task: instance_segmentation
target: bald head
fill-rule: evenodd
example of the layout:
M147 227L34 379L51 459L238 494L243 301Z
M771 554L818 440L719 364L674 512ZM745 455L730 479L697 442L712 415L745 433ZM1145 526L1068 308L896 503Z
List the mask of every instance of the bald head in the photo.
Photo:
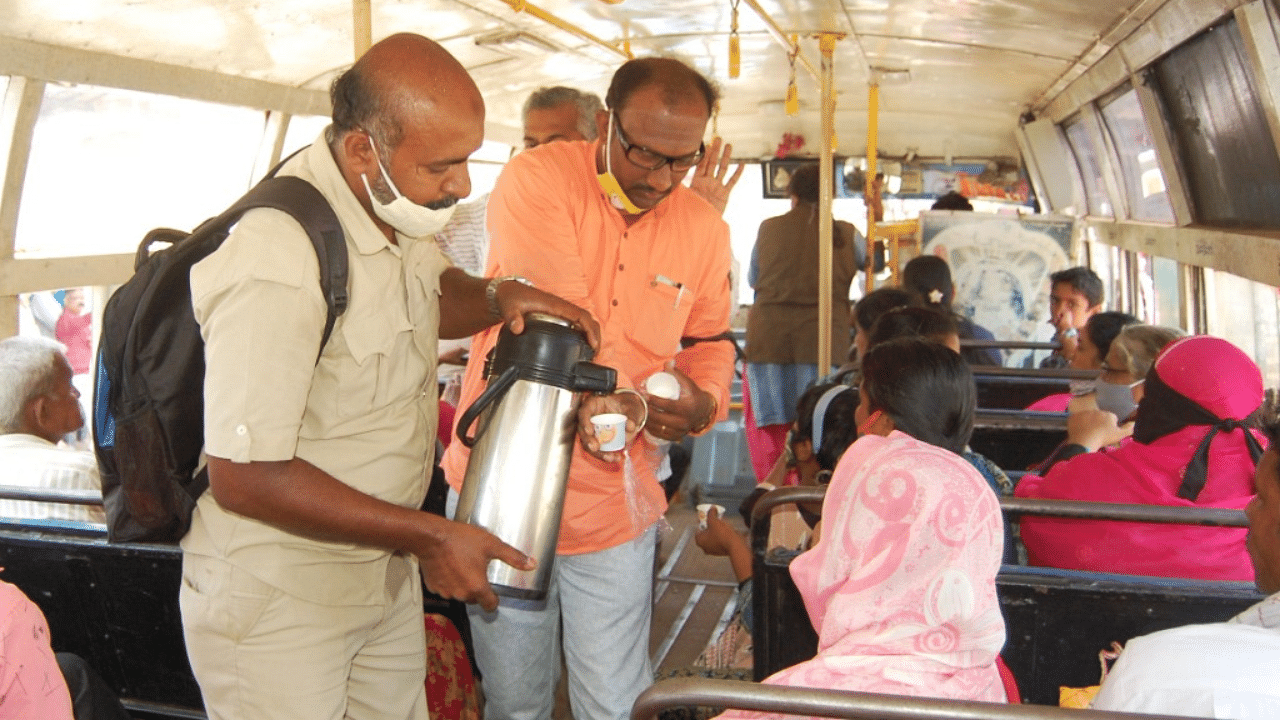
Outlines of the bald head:
M462 65L439 44L421 35L400 33L388 37L374 45L347 71L336 79L331 89L333 117L329 140L331 145L346 133L355 130L370 131L389 150L398 146L404 137L406 122L410 120L431 122L435 117L477 114L483 120L484 104L480 92Z

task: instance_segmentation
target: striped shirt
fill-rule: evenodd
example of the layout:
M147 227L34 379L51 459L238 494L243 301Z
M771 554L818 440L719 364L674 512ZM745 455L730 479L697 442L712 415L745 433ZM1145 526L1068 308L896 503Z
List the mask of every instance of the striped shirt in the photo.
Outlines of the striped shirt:
M471 202L459 204L446 227L434 237L439 248L456 266L477 277L483 277L488 254L489 242L486 226L486 214L489 195L485 194Z
M4 469L0 484L41 490L92 490L101 493L101 483L95 458L92 454L57 446L39 437L16 433L0 435L0 464ZM102 507L81 505L10 500L0 500L0 518L68 520L103 524L104 516Z

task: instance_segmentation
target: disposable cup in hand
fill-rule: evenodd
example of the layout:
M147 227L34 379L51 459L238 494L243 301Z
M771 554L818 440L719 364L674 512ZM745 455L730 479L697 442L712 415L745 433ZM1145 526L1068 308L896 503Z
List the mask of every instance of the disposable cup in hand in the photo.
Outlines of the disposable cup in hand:
M600 446L600 450L606 452L622 450L625 445L625 438L626 416L619 413L605 413L596 415L591 418L594 428L595 434Z
M699 527L704 531L707 527L707 521L708 515L711 509L717 510L717 517L723 518L725 509L722 505L707 503L696 505L699 519Z

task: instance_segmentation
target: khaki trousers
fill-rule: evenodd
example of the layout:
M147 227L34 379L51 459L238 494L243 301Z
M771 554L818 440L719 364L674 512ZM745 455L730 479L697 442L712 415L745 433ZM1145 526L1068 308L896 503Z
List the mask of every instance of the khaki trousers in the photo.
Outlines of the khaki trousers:
M322 606L293 597L222 560L185 553L180 599L187 650L210 720L426 720L428 716L425 694L425 637L421 591L415 564L397 555L389 562L384 603L376 606Z

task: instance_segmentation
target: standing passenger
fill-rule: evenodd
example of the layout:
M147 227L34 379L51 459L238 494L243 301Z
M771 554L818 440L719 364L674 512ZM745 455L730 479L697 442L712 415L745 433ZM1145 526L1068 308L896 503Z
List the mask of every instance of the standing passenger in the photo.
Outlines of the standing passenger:
M631 442L642 425L656 440L675 441L704 430L726 413L734 353L729 342L702 342L680 351L681 337L713 338L728 331L730 307L728 228L714 208L680 182L706 156L703 136L717 93L695 70L668 58L630 60L615 73L597 124L599 139L594 143L553 143L516 156L503 171L490 198L488 224L493 243L488 268L494 274L516 273L591 310L603 323L603 340L596 362L616 368L620 388L639 386L647 377L673 364L682 392L677 400L648 398L648 415L638 395L626 393L584 401L582 415L608 404L628 413L628 452L600 453L593 437L572 458L554 571L545 603L503 599L496 613L471 608L473 638L484 681L487 719L547 720L552 715L562 642L573 714L579 720L619 720L627 717L636 697L653 681L648 649L656 526L666 507L665 496L654 475L662 454L648 439ZM483 357L496 344L497 332L487 331L477 338L464 380L461 407L468 407L483 388ZM442 463L452 487L461 487L468 455L461 443L452 443Z
M847 354L851 326L849 292L851 282L865 260L861 252L865 244L851 223L835 220L832 227L831 356L816 358L819 332L819 169L814 163L795 170L788 187L792 209L783 215L762 221L748 271L748 281L755 290L755 298L748 314L746 340L748 398L750 405L747 422L748 445L758 477L763 478L781 454L786 431L796 419L796 404L804 391L838 365Z
M595 117L604 107L598 96L567 87L556 86L540 88L529 96L524 105L522 119L525 150L550 142L592 140L596 138ZM488 192L471 202L460 204L446 226L435 238L439 246L455 265L476 276L482 276L487 262L489 242L485 221L489 195Z
M529 569L533 561L484 531L421 512L435 437L437 336L463 337L503 319L514 331L522 330L524 312L549 312L579 323L596 340L599 328L585 311L519 283L478 279L450 266L428 236L443 226L452 205L471 190L465 162L483 141L484 104L463 66L437 44L418 35L396 34L376 44L333 85L333 123L320 140L286 164L282 173L311 181L333 207L346 233L351 301L321 349L327 306L320 292L316 255L300 225L276 209L248 211L221 247L191 270L193 307L206 343L205 428L210 487L200 498L186 537L180 597L188 652L211 720L253 718L278 720L427 718L420 572L433 592L493 607L497 599L484 577L490 559Z

